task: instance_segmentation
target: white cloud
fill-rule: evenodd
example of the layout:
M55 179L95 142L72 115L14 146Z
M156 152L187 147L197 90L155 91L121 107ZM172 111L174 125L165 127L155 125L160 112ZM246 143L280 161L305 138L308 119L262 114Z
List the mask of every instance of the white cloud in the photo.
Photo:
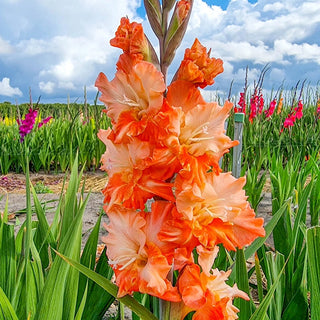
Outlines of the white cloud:
M281 10L285 9L285 7L284 3L279 2L275 2L273 3L269 3L265 5L264 6L262 11L265 12L279 12Z
M285 80L286 76L284 69L274 68L270 71L270 76L269 76L272 81L275 82L281 82Z
M15 95L19 96L23 96L23 94L19 88L15 87L11 87L10 83L10 79L6 77L4 77L0 83L0 95L11 97L15 96Z
M73 82L69 81L70 82L66 81L60 81L58 84L58 88L70 90L75 90L77 89Z
M53 93L56 86L55 83L51 82L52 81L45 82L41 81L40 83L39 81L39 86L40 90L47 94L49 94Z
M297 60L304 62L308 62L313 61L317 62L320 66L320 46L316 44L311 44L305 43L299 44L291 43L283 39L281 40L277 40L275 43L275 51L280 52L284 55L292 56Z
M12 52L12 47L9 42L1 38L1 35L0 38L0 55L4 55L9 54Z
M81 94L84 84L92 94L95 90L94 83L99 72L103 71L109 78L113 77L121 50L110 46L109 41L114 35L121 17L127 15L131 20L142 21L146 32L157 49L158 43L150 28L147 21L137 16L136 10L143 1L139 0L95 0L43 1L31 0L26 3L18 0L6 0L1 8L0 17L0 34L11 35L0 38L0 70L12 70L12 74L5 74L10 78L19 76L26 80L25 88L38 85L41 91L53 95L64 89L71 90L76 94ZM320 30L320 1L312 0L259 0L253 5L247 0L232 0L227 9L223 11L218 5L209 5L202 0L195 0L189 26L182 44L169 71L174 74L183 56L184 49L191 46L196 36L205 47L212 48L212 56L224 59L225 72L217 78L216 84L233 80L243 83L245 66L250 63L250 79L257 79L263 64L272 63L272 68L278 68L270 75L270 79L280 78L282 74L287 72L289 67L302 63L320 64L320 44L318 34Z

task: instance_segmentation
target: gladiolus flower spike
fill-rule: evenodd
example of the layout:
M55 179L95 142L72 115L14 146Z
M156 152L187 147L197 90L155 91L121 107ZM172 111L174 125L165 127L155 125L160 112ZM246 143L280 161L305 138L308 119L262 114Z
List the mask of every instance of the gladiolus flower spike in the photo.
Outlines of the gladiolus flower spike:
M35 109L30 108L28 113L25 115L25 119L21 120L22 121L17 120L17 122L19 126L20 141L23 142L25 138L25 136L31 132L34 126L38 111Z
M109 262L115 273L119 297L138 291L155 296L167 301L178 302L181 307L181 319L191 311L195 311L192 319L237 319L238 309L231 304L236 296L248 300L248 295L235 286L231 287L226 284L230 271L224 272L212 268L220 244L230 251L249 245L255 238L265 235L262 218L256 218L243 189L245 178L236 179L229 173L222 173L218 160L237 143L225 135L224 123L234 105L228 101L222 106L215 102L207 103L198 90L214 83L214 78L223 71L222 60L209 57L209 52L196 40L192 47L188 49L172 83L168 87L165 82L165 76L148 58L145 37L141 26L123 18L112 44L122 49L114 79L109 81L103 73L99 74L95 84L102 94L100 99L106 106L105 111L112 121L112 129L100 130L98 136L107 148L101 159L102 169L108 173L108 182L103 191L105 204L104 209L109 218L107 229L108 235L103 239L106 245ZM189 14L189 1L179 1L176 16L182 20ZM174 285L170 280L169 274L173 270L178 271L178 280ZM194 249L198 252L198 264L193 260ZM166 3L172 7L172 1L164 1L164 8ZM148 199L153 199L151 206L147 206ZM156 28L158 18L154 18L153 24ZM153 14L150 7L148 15Z

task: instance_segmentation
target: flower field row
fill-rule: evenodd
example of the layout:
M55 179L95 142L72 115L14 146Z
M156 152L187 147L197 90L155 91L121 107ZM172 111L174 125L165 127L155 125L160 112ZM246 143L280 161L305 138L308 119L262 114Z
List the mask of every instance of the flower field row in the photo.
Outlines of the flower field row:
M48 172L65 172L69 167L78 150L80 164L85 166L86 170L94 170L99 167L99 161L104 150L103 144L97 138L97 133L100 127L109 127L110 123L109 119L100 112L97 115L97 108L92 107L91 114L86 117L84 117L79 106L71 108L71 112L67 112L68 107L59 105L60 109L64 109L66 113L62 114L54 106L48 108L48 106L41 107L35 120L35 124L28 136L28 144L30 151L30 169L35 172L43 171ZM21 132L19 133L19 126L17 122L18 118L16 113L12 116L12 110L4 107L6 111L10 110L11 116L6 115L0 121L0 142L1 146L0 167L0 173L5 174L9 172L25 172L25 161L23 161L25 144L20 143L21 137ZM47 115L41 121L41 114ZM44 124L44 119L51 119ZM6 114L3 110L0 114ZM21 118L24 119L25 115Z
M69 106L61 104L43 105L39 104L35 127L30 134L29 140L31 153L30 158L31 170L35 172L43 171L48 172L65 172L79 150L80 164L85 166L86 170L94 170L98 168L100 159L104 151L104 145L96 136L100 128L109 128L110 120L102 111L102 106L92 105L94 106L74 105ZM317 102L310 99L309 104L304 106L302 117L296 121L294 125L285 129L283 125L290 113L291 105L283 104L280 111L275 111L272 115L266 116L270 106L266 102L263 107L263 112L257 114L254 121L250 121L250 113L246 114L243 133L243 144L242 157L243 169L257 165L265 169L269 167L266 154L282 154L285 160L291 158L293 154L298 155L302 161L311 155L315 156L320 149L320 123ZM10 172L24 172L23 150L24 145L20 143L17 106L2 102L0 106L0 174L6 174ZM230 171L232 167L232 152L224 156L222 169ZM233 120L234 112L231 112L227 129L227 135L233 138ZM23 120L28 111L28 105L23 105L19 111ZM39 127L42 121L51 117L48 123ZM246 103L250 105L249 94Z

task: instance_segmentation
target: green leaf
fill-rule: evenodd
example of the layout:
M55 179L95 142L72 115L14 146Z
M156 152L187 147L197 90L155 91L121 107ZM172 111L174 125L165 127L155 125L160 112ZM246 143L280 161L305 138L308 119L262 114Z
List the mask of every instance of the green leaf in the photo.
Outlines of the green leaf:
M271 234L278 222L280 218L281 218L287 207L287 203L284 203L280 209L276 212L268 223L265 227L265 237L260 237L255 240L252 244L245 249L245 258L248 259L264 244L266 240Z
M62 242L66 234L71 225L74 218L77 213L77 196L83 169L78 175L78 155L76 155L73 164L71 171L70 178L65 196L64 204L62 208L61 208L63 212L62 216L60 236L60 239Z
M270 288L277 279L278 275L283 267L285 263L284 256L278 252L274 253L270 251L265 254L266 259L266 263L267 269L266 275L268 283L268 288ZM276 287L270 306L269 310L269 314L271 319L280 319L284 305L285 291L285 277L281 276Z
M82 265L76 261L65 256L58 252L56 252L61 258L67 262L72 266L84 274L89 278L102 287L102 288L115 297L117 297L118 287L109 280L97 273ZM149 310L145 308L132 297L128 295L118 299L118 300L129 308L139 316L143 320L158 320Z
M83 313L86 302L87 297L88 285L86 285L84 292L82 296L81 302L79 307L75 318L73 319L76 320L81 320L82 318Z
M274 297L274 293L277 288L278 287L285 269L286 264L288 260L287 260L278 274L277 277L270 288L269 289L266 295L263 300L259 306L252 315L249 320L265 320L266 318L267 309L268 309ZM288 255L290 256L292 252Z
M302 319L308 319L308 301L306 292L304 292L300 287L295 293L293 297L284 311L282 315L281 320ZM314 319L313 316L312 319Z
M311 320L320 320L320 303L319 305L320 297L320 254L319 250L320 246L320 227L318 226L307 229L307 246L308 262L310 273L310 278L311 300Z
M14 233L14 226L6 224L7 216L8 204L8 198L6 201L5 209L3 213L3 221L0 214L0 277L0 286L4 291L7 296L11 299L15 284L16 262L15 242Z
M263 287L262 276L259 258L257 254L255 256L255 269L257 281L257 285L259 301L261 304L261 302L263 299Z
M80 263L83 265L88 267L93 270L95 266L95 263L97 251L97 247L99 235L101 221L102 215L100 214L95 226L92 231L86 243L81 256ZM79 281L77 306L79 306L80 302L81 302L83 293L86 287L87 287L87 283L88 279L82 274L80 274Z
M5 294L1 287L0 288L0 319L3 320L19 320L8 298Z
M266 316L267 312L268 309L272 301L273 297L273 295L279 283L281 277L284 271L284 267L283 267L278 275L277 279L275 280L273 284L268 291L268 292L259 306L250 318L249 320L264 320Z
M64 301L63 319L73 319L76 311L77 296L78 288L79 276L79 272L73 268L69 269L65 284ZM76 239L74 241L78 245L74 246L72 254L69 253L70 256L78 261L80 260L81 242L82 236L82 232L75 235ZM80 205L78 212L75 216L75 221L79 216L81 220L87 203L89 198L89 194L84 203ZM81 225L82 227L82 222Z
M87 320L95 320L102 319L105 313L114 301L115 297L110 294L97 284L91 280L87 282L89 283L88 290L87 299L84 312L82 317ZM110 280L114 274L112 269L108 263L108 260L106 254L106 249L105 247L99 259L95 269L95 272L101 275L107 279Z
M33 188L31 184L31 188L33 195L35 210L38 219L38 223L34 237L34 241L39 251L41 258L43 269L47 267L49 263L48 250L49 246L55 248L56 246L56 242L52 233L49 225L45 215L45 212L39 200L34 188Z
M59 259L55 258L47 277L40 299L35 319L40 320L44 319L61 320L63 315L74 318L75 308L77 297L76 293L77 289L78 276L74 269L70 272L70 266ZM66 230L63 238L59 247L60 251L75 259L80 259L80 253L82 229L82 219L85 207L88 201L88 196L81 205L77 206L77 193L79 182L76 176L77 164L77 158L76 158L71 176L74 177L70 180L66 196L68 197L67 201L72 211L63 211L63 215L70 215L71 217L65 219L64 221L71 221L69 226ZM70 198L74 196L74 200ZM71 291L75 289L76 291Z
M235 271L236 269L236 283L239 289L245 292L249 295L250 294L249 289L249 284L247 267L243 249L238 249L236 252ZM235 298L235 306L239 307L240 312L239 317L240 320L248 320L252 313L251 310L251 300L247 301L243 299L239 298Z

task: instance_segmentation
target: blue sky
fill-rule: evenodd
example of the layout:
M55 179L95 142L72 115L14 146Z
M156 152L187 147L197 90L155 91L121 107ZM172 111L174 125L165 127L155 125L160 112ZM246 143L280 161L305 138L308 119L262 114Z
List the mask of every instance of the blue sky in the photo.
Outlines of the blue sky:
M89 103L92 103L97 91L93 84L100 71L104 72L109 79L113 78L120 50L109 45L109 40L112 38L122 16L126 16L143 24L145 32L157 49L157 42L148 23L140 0L28 0L1 0L0 19L0 101L9 101L13 103L29 102L29 87L35 102L41 95L41 102L66 102L69 96L70 101L84 102L84 86L86 86ZM261 69L268 63L270 68L265 77L264 88L268 90L277 89L282 83L285 88L290 89L300 80L306 79L309 86L316 88L320 79L320 1L316 0L233 0L229 1L219 0L194 0L192 16L184 39L169 70L169 77L174 74L183 56L184 50L191 45L196 37L208 48L212 48L212 56L224 60L224 73L218 76L214 85L206 89L206 93L218 92L223 95L228 91L231 81L234 81L233 94L237 95L244 85L245 69L249 66L249 84L258 79Z

